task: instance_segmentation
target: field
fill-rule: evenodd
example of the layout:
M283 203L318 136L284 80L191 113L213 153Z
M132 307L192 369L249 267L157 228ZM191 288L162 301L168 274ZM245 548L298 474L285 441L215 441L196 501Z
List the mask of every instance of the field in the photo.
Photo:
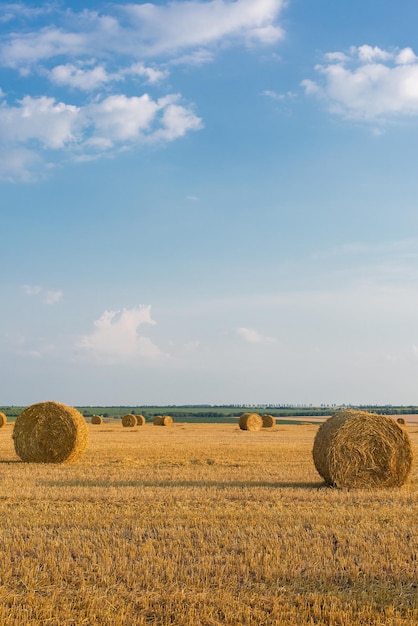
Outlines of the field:
M283 625L376 626L410 626L418 624L418 425L407 425L416 452L411 480L402 489L365 491L325 489L313 465L311 451L317 425L281 425L255 433L240 431L236 424L204 424L176 423L171 427L155 427L149 423L140 428L123 428L119 420L96 426L90 425L90 446L84 458L76 465L22 464L14 454L11 423L0 430L1 488L1 517L0 624L10 626L140 626L144 625L211 626L279 626Z

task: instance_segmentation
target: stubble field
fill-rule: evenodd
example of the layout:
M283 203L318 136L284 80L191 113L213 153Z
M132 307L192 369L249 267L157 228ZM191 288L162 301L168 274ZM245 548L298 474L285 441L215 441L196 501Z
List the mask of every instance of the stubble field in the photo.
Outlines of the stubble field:
M147 424L139 428L124 428L117 421L90 427L90 445L84 458L76 465L24 464L15 456L9 423L0 432L1 488L0 567L0 623L9 626L144 626L149 624L187 626L246 625L250 626L313 625L346 626L410 626L418 624L418 426L407 426L416 453L410 482L399 490L337 490L325 488L314 467L311 452L317 425L281 425L258 432L241 432L236 424L176 424L166 428Z

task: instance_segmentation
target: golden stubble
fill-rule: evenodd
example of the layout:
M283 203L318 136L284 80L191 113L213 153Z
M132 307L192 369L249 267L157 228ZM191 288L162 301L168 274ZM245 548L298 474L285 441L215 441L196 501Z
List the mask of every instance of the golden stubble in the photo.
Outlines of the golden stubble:
M400 489L336 490L325 487L312 462L312 447L317 425L280 426L255 432L241 431L237 425L174 424L169 428L156 428L150 423L129 430L117 422L90 426L90 447L76 466L21 463L15 454L11 436L13 424L6 424L0 433L1 485L1 509L0 548L3 559L0 575L0 625L108 626L157 625L199 626L228 625L270 626L317 624L341 626L410 626L418 623L418 472L415 460L410 481ZM408 429L417 458L418 428L410 425Z

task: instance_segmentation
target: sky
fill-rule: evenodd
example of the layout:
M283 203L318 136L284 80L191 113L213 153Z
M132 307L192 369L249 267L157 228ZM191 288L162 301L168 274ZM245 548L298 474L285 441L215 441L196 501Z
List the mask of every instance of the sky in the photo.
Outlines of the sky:
M0 371L0 405L24 405L51 399L71 405L222 404L418 404L418 53L416 0L197 0L139 2L2 2L0 9Z

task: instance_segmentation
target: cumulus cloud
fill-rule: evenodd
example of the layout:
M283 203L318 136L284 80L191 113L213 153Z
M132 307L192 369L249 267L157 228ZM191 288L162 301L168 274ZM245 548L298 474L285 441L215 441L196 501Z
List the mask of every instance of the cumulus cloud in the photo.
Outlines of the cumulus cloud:
M239 337L240 337L245 341L253 344L270 343L275 342L275 338L262 335L260 332L252 328L243 327L239 327L236 331Z
M12 145L29 143L34 140L46 148L57 149L76 140L79 131L82 125L81 114L81 109L75 106L57 102L52 98L43 96L36 98L26 96L14 106L4 104L0 108L0 136L4 143L11 143Z
M278 21L286 0L189 0L165 3L109 4L105 12L64 10L57 4L44 5L42 9L27 9L21 4L7 3L0 12L6 22L13 20L13 29L0 36L0 65L19 72L19 85L25 85L25 78L31 78L27 90L19 94L13 91L15 100L7 99L1 90L0 121L0 178L7 180L33 180L54 163L72 158L80 162L91 160L109 151L122 150L139 143L171 142L203 127L202 121L195 113L192 104L186 104L180 93L151 94L150 90L159 88L178 64L199 65L213 61L217 48L238 45L272 44L284 35ZM35 77L51 81L48 95L34 93ZM138 83L148 86L142 91L138 91ZM59 97L54 95L54 88L59 90Z
M315 96L323 100L331 112L347 118L370 121L378 120L382 122L402 116L418 116L418 59L411 48L396 49L391 51L367 45L358 47L352 47L347 54L342 52L333 52L325 55L325 63L314 67L318 75L317 80L306 79L302 83L305 89L306 94Z
M53 67L48 74L51 81L58 85L71 87L86 91L95 90L112 81L122 79L119 75L112 74L107 72L103 65L98 65L90 69L85 69L69 63Z
M4 161L4 170L0 172L0 177L9 179L30 177L30 167L46 155L54 151L67 158L71 155L79 155L91 156L91 153L101 153L129 145L162 141L169 142L183 136L190 131L199 130L203 125L201 119L195 114L190 105L181 104L181 98L177 93L155 100L148 94L129 97L123 94L115 94L94 101L84 106L69 105L44 96L39 98L26 96L14 105L3 104L0 108L0 137L3 141L3 147L9 149L12 161L8 161L0 156L0 165Z
M130 360L136 357L155 358L162 355L161 350L147 337L139 335L138 328L144 325L154 325L155 321L151 318L151 306L140 306L136 308L105 311L101 317L94 322L94 328L91 333L82 337L77 346L80 350L95 359L105 362L113 362Z

